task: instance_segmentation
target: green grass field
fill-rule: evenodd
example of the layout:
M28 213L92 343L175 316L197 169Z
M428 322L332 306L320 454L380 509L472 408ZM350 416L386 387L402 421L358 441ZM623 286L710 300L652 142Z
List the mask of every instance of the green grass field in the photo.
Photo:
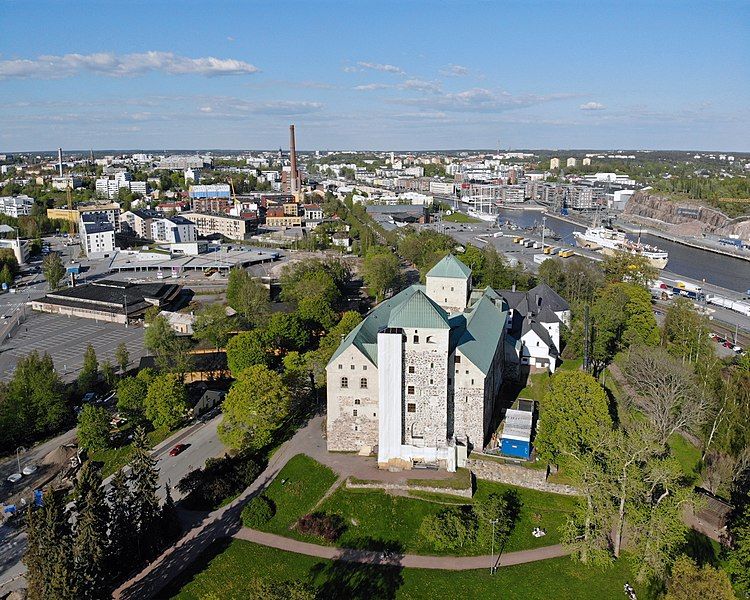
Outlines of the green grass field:
M337 479L335 473L306 455L301 454L292 458L282 469L268 488L266 494L274 503L276 507L276 512L273 518L266 523L264 530L286 536L290 536L290 529L300 516L308 513Z
M701 450L695 446L681 435L676 433L669 438L668 443L671 453L679 463L683 472L688 479L693 482L697 481L699 474L699 464L701 457Z
M241 540L217 541L180 581L176 581L163 597L177 598L181 600L238 599L248 598L247 590L254 580L263 579L269 582L302 580L312 586L323 599L347 599L452 600L456 598L496 598L506 600L598 600L624 597L622 587L625 581L633 582L629 560L625 557L606 570L587 567L568 558L553 559L509 567L500 568L493 577L488 569L464 571L445 571L362 565L324 560L268 548ZM636 585L639 600L650 600L647 592Z
M447 222L462 223L479 223L480 220L459 212L454 212L450 215L443 215L442 220Z
M455 497L433 494L424 498L388 494L382 491L351 489L341 486L318 507L318 511L342 517L346 527L336 545L343 547L377 547L384 543L397 545L409 553L422 554L448 554L471 555L490 554L488 531L479 535L476 542L457 550L440 551L419 536L419 528L424 518L441 510L445 502L454 505L461 500ZM327 543L319 538L301 534L292 528L298 518L311 511L337 478L332 471L305 455L298 455L288 462L269 487L266 494L276 505L276 515L260 529L296 539L322 544ZM506 551L522 550L558 543L560 539L560 528L574 508L575 498L479 480L474 498L463 503L481 502L492 493L502 494L511 490L519 496L520 508L515 528L507 540ZM536 525L546 530L547 536L535 539L530 533Z
M134 450L131 443L117 448L112 448L92 453L91 460L103 462L102 477L105 478L119 470L129 462ZM147 433L150 448L152 448L166 439L175 432L163 427Z

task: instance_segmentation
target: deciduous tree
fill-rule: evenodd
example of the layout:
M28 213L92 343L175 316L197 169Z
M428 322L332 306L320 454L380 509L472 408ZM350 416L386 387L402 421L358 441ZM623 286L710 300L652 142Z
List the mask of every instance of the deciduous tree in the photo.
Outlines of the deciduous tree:
M43 258L42 271L50 289L55 290L59 288L61 280L65 277L65 267L58 253L52 253Z
M235 268L230 271L227 286L227 301L230 306L247 321L256 325L261 324L270 310L269 301L269 291L259 282L253 279L245 269Z
M95 350L92 344L88 344L83 359L83 364L80 372L78 376L78 386L79 392L84 393L90 391L93 386L95 385L98 378L98 371L99 365Z
M227 344L227 362L232 373L236 378L245 368L255 365L271 366L275 358L269 348L269 343L264 329L256 329L247 332L243 332L232 337Z
M688 557L683 555L677 558L672 568L664 600L693 600L699 598L703 600L735 600L736 597L730 581L725 572L706 564L700 567Z
M82 409L78 416L78 425L77 436L79 445L92 451L106 449L109 445L109 433L110 427L108 414L105 408L86 404Z
M145 416L156 428L163 427L174 428L185 418L187 409L187 395L184 384L176 374L168 373L156 377L149 385L144 404Z

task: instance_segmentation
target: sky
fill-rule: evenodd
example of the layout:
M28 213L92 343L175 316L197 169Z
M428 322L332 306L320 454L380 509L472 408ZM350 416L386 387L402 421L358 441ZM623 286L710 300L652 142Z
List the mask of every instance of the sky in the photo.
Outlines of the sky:
M288 146L288 124L295 123L299 150L545 149L664 149L750 151L750 1L550 1L457 2L434 0L211 2L157 0L114 2L0 0L0 152L54 149L271 149Z

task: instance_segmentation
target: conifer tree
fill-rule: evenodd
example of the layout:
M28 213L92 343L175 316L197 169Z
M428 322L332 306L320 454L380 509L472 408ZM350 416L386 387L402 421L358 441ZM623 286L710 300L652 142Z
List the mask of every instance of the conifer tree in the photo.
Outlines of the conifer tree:
M110 508L109 536L108 551L109 572L114 576L127 572L133 563L133 558L136 547L136 539L133 522L133 509L132 505L133 499L125 473L121 469L113 477L108 497Z
M159 500L156 494L158 487L158 471L155 466L156 462L149 453L148 446L148 440L144 429L140 426L135 432L133 446L135 450L131 465L130 481L133 497L132 508L133 506L132 522L137 534L139 558L150 556L158 541L153 534L159 523L160 511Z
M109 511L102 485L101 473L91 462L87 462L80 471L76 491L77 496L76 503L77 516L73 541L73 552L79 599L96 599L106 597L107 571L107 535Z

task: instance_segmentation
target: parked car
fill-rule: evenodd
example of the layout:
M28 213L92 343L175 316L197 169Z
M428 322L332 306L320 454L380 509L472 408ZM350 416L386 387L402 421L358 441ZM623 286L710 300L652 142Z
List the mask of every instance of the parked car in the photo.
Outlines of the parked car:
M22 479L23 475L20 473L13 473L6 479L9 483L13 484L17 482Z
M168 455L173 457L178 455L186 449L188 447L184 444L178 444L172 448L169 453L170 454Z
M35 465L31 464L24 467L22 471L22 474L27 476L32 474L38 469L37 465Z
M732 349L734 348L734 344L733 344L729 341L724 341L724 343L722 344L725 348Z

